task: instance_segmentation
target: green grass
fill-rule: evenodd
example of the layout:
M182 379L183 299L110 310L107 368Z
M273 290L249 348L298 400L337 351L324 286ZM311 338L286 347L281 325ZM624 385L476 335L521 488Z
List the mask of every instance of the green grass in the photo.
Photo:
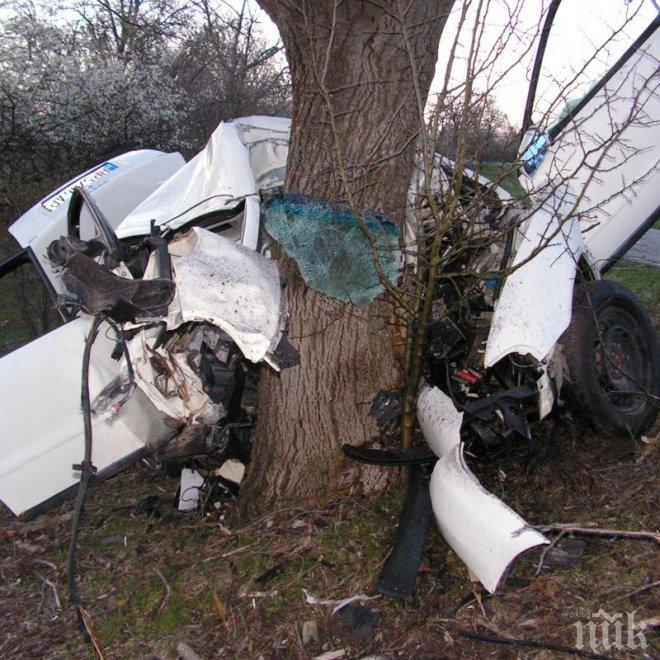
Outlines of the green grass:
M650 266L639 265L624 261L620 261L607 275L608 279L617 281L633 291L640 299L653 315L660 312L660 270Z
M517 178L512 164L504 163L488 162L490 163L482 163L479 168L479 174L495 182L516 199L523 200L527 199L527 194Z

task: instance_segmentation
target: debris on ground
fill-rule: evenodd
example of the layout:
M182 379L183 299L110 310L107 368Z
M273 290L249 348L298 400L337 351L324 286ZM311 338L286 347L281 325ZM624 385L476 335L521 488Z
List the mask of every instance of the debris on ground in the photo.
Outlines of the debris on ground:
M287 567L287 563L283 562L274 566L266 571L255 579L254 581L258 586L263 586L269 582L273 579L282 575Z
M586 546L586 542L580 539L566 538L557 543L552 547L548 551L545 555L544 561L544 565L549 567L560 566L571 566L578 563L581 559L585 551Z
M308 657L343 651L343 657L437 657L439 643L451 657L482 657L498 653L540 654L576 647L576 622L588 623L601 608L605 613L635 612L635 627L657 618L658 546L646 539L566 534L555 547L566 552L565 541L584 540L587 544L578 564L549 565L536 576L540 552L523 557L497 595L488 596L468 580L464 565L431 526L421 564L414 606L371 596L398 520L403 494L398 490L377 497L339 496L277 511L242 527L230 519L231 501L197 514L179 514L173 497L178 483L137 466L90 491L80 541L80 590L94 619L94 631L108 657L171 657L182 641L200 657ZM532 521L548 525L562 520L591 529L654 529L658 472L652 461L636 462L643 448L586 434L554 419L527 446L511 442L472 466L479 480ZM26 524L4 512L0 537L0 613L5 623L0 648L6 657L84 657L90 648L70 631L76 626L66 602L65 557L69 503ZM339 604L377 609L380 619L369 641L346 629ZM261 588L254 580L284 561L287 569ZM303 622L315 620L319 637L302 646ZM643 628L650 656L657 654L657 637L651 626ZM500 642L500 638L531 642L526 646ZM479 639L465 637L457 631L473 631ZM507 480L499 480L499 469L506 469ZM498 630L485 628L484 620Z
M339 612L346 628L350 632L366 640L373 638L375 629L380 619L379 613L364 606L358 605L345 605Z
M202 656L196 653L188 644L184 642L180 642L177 646L177 650L178 656L181 660L203 660Z
M303 647L313 642L319 642L319 631L317 622L314 620L308 620L303 623L301 633Z
M343 649L337 649L339 650L329 651L317 656L315 656L314 660L337 660L344 657L346 655L346 651Z
M184 512L197 510L201 490L205 482L204 477L196 471L188 468L182 468L181 475L180 490L178 504L178 510Z
M305 600L308 604L315 605L323 605L334 606L331 614L334 614L351 603L357 601L363 601L376 599L381 596L370 596L362 594L351 596L344 599L337 600L333 599L322 599L314 596L305 589L302 589L305 596Z

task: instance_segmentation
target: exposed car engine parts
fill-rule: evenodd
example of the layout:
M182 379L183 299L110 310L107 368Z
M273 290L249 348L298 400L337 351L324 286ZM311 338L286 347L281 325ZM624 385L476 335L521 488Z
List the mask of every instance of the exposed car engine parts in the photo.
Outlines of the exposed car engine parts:
M69 211L69 225L72 235L53 241L47 251L54 265L60 269L67 294L60 297L61 303L92 316L82 360L82 400L85 451L82 462L72 468L80 472L68 560L69 592L82 633L88 634L75 578L75 554L86 490L97 468L92 464L92 416L118 417L137 387L142 391L174 433L157 441L147 438L154 462L166 465L171 473L190 464L221 469L230 457L249 461L251 416L242 403L251 362L267 359L276 370L298 363L297 351L283 338L287 307L281 295L277 266L263 257L198 228L168 245L156 230L132 251L150 251L141 277L135 279L124 263L131 257L90 195L82 189L73 191ZM112 357L122 360L121 372L91 400L89 381L91 349L104 320L115 329L118 344ZM79 239L79 217L84 204L90 212L100 237L89 243ZM210 291L204 289L204 277L210 274L224 278ZM196 488L207 481L197 472L184 468L184 475L192 475ZM214 486L229 489L219 472ZM227 308L233 306L234 315L227 315Z
M371 223L377 239L369 248L386 248L385 279L376 277L360 224L347 209L307 195L268 194L283 184L291 120L253 116L219 124L203 152L186 164L182 156L144 149L120 155L78 176L35 205L9 229L23 249L0 266L0 276L29 261L36 267L50 292L68 307L64 325L2 358L3 409L14 417L0 460L0 498L17 515L31 515L78 488L80 477L69 468L80 452L85 432L79 412L82 347L94 317L103 317L88 375L98 476L111 475L140 457L167 474L187 476L180 504L191 507L188 490L198 492L198 502L208 502L215 485L231 492L228 464L233 457L247 463L256 404L256 365L264 362L277 371L297 364L299 355L284 337L288 310L276 264L261 255L266 224L298 264L308 283L333 296L366 305L399 276L399 254L411 270L439 236L442 264L435 283L417 410L419 425L429 448L392 449L402 408L402 391L377 392L369 411L382 433L382 445L346 448L349 457L376 465L411 466L410 507L402 517L392 557L409 557L412 564L401 568L402 584L391 586L397 563L383 568L383 593L406 595L423 540L424 516L429 501L444 537L489 591L497 589L517 555L546 541L520 517L481 487L464 460L469 446L530 437L530 421L543 418L572 395L595 421L612 419L611 428L641 432L656 416L657 388L657 340L647 320L625 290L603 295L606 286L583 282L597 278L658 215L652 177L637 180L640 195L622 211L612 207L611 177L621 178L615 166L603 173L589 208L579 208L584 179L575 160L584 121L595 127L620 112L610 104L610 82L635 99L638 69L657 69L655 21L609 75L548 134L533 126L520 155L531 185L525 205L517 204L504 190L437 154L430 170L417 161L403 227L396 228L385 218L366 212L361 220ZM628 175L657 166L656 140L618 163ZM458 196L451 221L440 233L430 206L441 205L449 189ZM576 165L577 176L556 186L550 165L552 158ZM39 419L15 391L30 391L45 407ZM47 361L50 366L36 382L30 375ZM592 316L580 301L587 288ZM119 344L114 337L114 326L124 333ZM431 204L424 176L438 204ZM592 98L595 102L570 124ZM327 227L343 230L326 237Z

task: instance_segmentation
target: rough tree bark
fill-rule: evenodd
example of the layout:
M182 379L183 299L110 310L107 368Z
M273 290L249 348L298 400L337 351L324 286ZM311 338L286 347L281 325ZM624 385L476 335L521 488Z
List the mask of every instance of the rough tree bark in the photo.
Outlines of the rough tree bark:
M290 67L293 91L293 124L286 179L287 189L318 195L337 201L347 200L338 171L337 145L330 126L329 98L339 137L339 150L356 204L384 211L398 224L403 222L415 142L421 124L409 52L413 52L420 94L425 101L437 60L438 41L453 0L317 0L299 3L288 0L258 0L279 28ZM361 444L375 433L367 414L370 401L379 389L399 386L399 368L393 356L389 330L392 307L387 301L377 300L364 311L309 289L290 260L280 258L281 269L288 279L287 292L291 313L288 338L300 350L301 364L277 376L264 369L259 390L259 415L251 462L242 498L248 512L257 512L279 500L303 497L350 484L358 478L358 471L346 466L339 448L343 443ZM401 18L406 22L408 44L402 36Z

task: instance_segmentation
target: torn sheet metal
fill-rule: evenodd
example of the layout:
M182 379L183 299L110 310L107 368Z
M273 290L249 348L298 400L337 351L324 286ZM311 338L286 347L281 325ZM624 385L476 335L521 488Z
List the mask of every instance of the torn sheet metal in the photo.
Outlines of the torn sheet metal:
M483 488L465 462L460 434L463 413L457 410L450 398L438 388L424 387L418 399L418 416L423 433L429 445L440 458L434 468L430 483L432 508L440 531L447 542L490 593L498 589L512 564L520 554L534 547L548 542L543 535L527 527L526 522L503 502Z
M264 205L265 227L269 234L283 246L289 256L295 260L303 277L309 286L327 295L364 308L385 289L379 278L370 241L375 245L382 272L390 282L395 283L398 275L401 258L398 244L398 229L384 214L371 210L361 210L362 218L368 237L348 205L331 203L321 198L297 193L285 193L272 196Z
M134 371L136 384L147 396L156 408L170 418L177 427L198 425L203 428L208 428L217 422L225 412L222 405L213 403L204 389L199 373L199 365L194 362L199 360L201 344L204 339L204 326L197 325L165 346L154 349L159 330L155 328L141 331L127 344Z
M249 159L257 189L264 190L283 185L284 181L291 127L291 120L287 118L258 116L251 116L233 120L241 140L248 150Z
M212 401L201 376L202 341L211 351L230 336L248 359L274 361L287 317L276 264L254 252L203 229L196 228L171 244L173 273L177 288L164 320L173 331L160 346L165 326L161 323L147 328L133 324L131 329L139 331L128 341L128 351L133 368L136 387L130 385L125 363L112 358L116 346L115 333L108 325L101 328L92 352L90 368L90 392L93 403L93 462L100 473L117 468L144 451L192 447L213 448L206 445L210 429L227 413L222 403ZM15 420L7 426L0 465L0 498L17 516L76 485L81 475L70 467L80 461L84 444L82 416L80 410L80 381L82 350L91 317L83 314L79 317L0 359L0 413L4 420ZM121 279L113 275L101 278L100 290L111 303L118 291L113 284ZM129 285L144 288L155 282L147 277L144 281L125 280ZM155 252L149 265L151 277L156 269Z
M253 362L258 362L274 352L281 339L286 322L286 301L283 295L276 263L255 252L202 228L196 227L169 244L176 287L176 295L168 311L166 322L169 329L174 329L186 322L198 322L212 324L227 333L235 342L246 357Z
M259 117L247 117L234 122L222 122L214 131L204 149L176 172L130 213L115 231L120 239L151 234L151 221L162 230L168 229L175 230L207 214L234 209L245 199L258 194L259 189L281 184L288 151L283 144L290 128L290 120L281 118Z
M573 205L567 195L555 196L534 211L519 235L521 240L512 265L517 268L507 277L495 306L484 358L484 367L490 367L509 354L530 355L541 362L550 352L571 320L573 286L579 258L585 250L578 219L564 220ZM545 247L530 259L531 255L541 246Z

